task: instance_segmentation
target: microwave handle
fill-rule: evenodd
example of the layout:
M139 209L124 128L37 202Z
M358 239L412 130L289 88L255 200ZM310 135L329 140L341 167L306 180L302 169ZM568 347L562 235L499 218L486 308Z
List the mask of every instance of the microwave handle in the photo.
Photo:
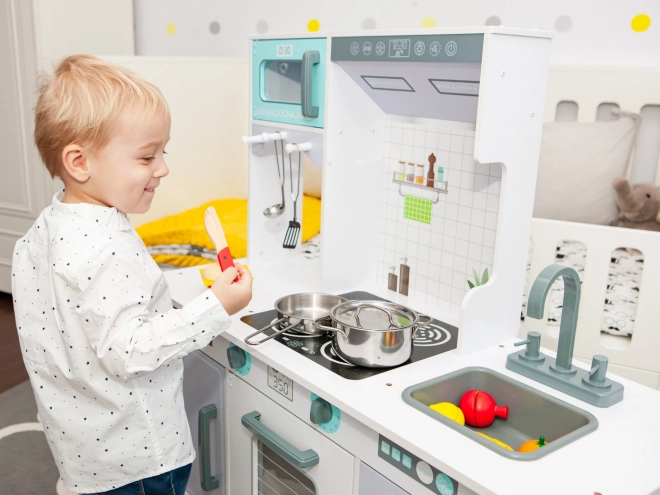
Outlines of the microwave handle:
M314 450L310 449L303 451L299 450L267 427L260 421L261 413L256 410L241 417L242 424L260 440L279 455L292 464L298 467L304 468L313 466L319 463L319 456Z
M319 51L304 51L302 59L301 95L302 114L305 118L314 119L319 116L319 107L312 104L313 76L313 65L320 63L320 55Z

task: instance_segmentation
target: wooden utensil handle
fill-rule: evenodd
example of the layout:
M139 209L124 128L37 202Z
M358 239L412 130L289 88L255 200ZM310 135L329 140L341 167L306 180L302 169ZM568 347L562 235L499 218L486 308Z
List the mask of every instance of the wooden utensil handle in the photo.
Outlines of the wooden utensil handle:
M235 267L232 256L228 246L221 250L218 254L218 260L220 267L223 272L230 267ZM234 283L240 281L238 276L234 279Z

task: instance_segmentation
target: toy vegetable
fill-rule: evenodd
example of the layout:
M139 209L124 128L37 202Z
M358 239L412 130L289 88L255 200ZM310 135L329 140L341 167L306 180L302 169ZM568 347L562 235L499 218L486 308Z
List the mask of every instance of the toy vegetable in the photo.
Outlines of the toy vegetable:
M460 408L451 403L447 402L440 402L442 403L433 404L429 406L432 409L437 412L462 425L465 425L465 420L464 415Z
M545 440L545 436L540 436L538 440L533 439L525 442L518 448L518 452L532 452L538 449L547 445L548 444Z
M503 448L513 451L513 449L508 445L495 438L489 436L477 431L476 433L481 436L493 442Z
M470 390L462 396L460 403L460 407L465 417L465 421L469 426L486 427L492 424L495 418L498 417L505 419L508 417L508 406L497 406L492 396L485 392L476 390Z

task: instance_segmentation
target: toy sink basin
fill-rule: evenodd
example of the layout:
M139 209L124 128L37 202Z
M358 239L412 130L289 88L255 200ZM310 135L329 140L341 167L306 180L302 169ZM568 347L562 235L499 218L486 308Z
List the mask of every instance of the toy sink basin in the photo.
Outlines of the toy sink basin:
M483 446L507 458L523 461L536 460L560 449L564 446L597 429L598 422L595 416L581 409L517 381L505 375L483 367L467 367L404 389L402 396L406 403ZM464 426L427 407L438 402L449 402L458 406L463 393L474 389L484 391L490 394L498 405L505 405L509 407L508 419L496 418L492 425L485 428ZM533 439L538 440L539 436L544 436L548 444L532 452L525 453L517 452L518 447L524 442ZM475 433L479 431L508 445L515 450L510 451Z

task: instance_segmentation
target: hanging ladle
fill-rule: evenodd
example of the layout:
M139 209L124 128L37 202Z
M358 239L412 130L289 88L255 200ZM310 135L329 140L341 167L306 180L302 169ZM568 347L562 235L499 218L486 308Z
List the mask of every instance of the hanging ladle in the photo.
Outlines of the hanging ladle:
M280 216L284 213L285 209L284 182L285 177L284 162L284 146L282 138L279 132L276 133L280 135L280 139L275 139L274 142L277 165L278 175L281 187L282 201L280 204L276 204L267 208L263 212L264 216L271 218L275 218ZM281 145L282 168L282 172L280 172L280 164L278 155L277 142L280 141Z

